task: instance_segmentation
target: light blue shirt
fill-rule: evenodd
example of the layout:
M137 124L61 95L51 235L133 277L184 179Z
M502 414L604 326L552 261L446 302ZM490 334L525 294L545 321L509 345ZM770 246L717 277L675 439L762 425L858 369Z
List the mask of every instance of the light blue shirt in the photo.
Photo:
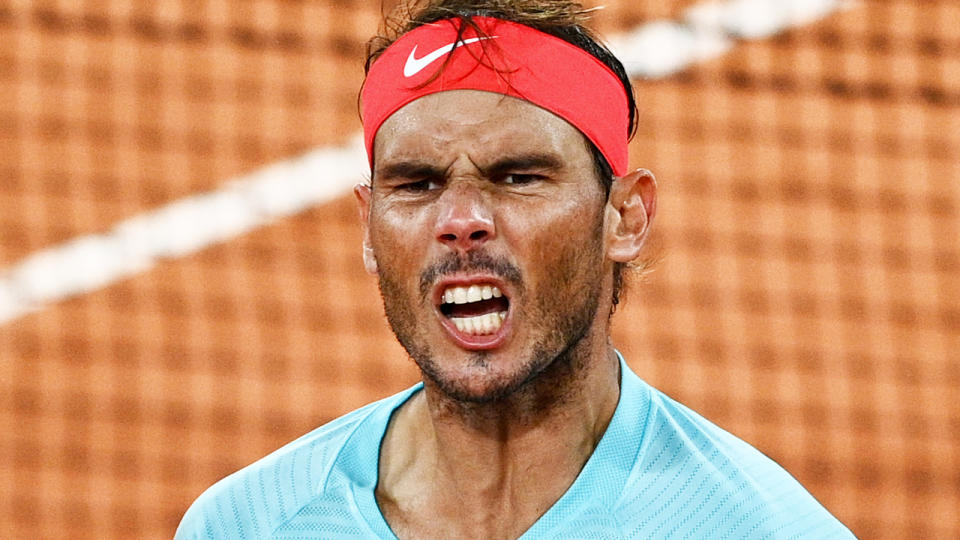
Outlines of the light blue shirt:
M569 490L523 535L522 539L729 538L854 538L850 531L824 509L794 478L764 454L643 382L621 359L621 395L616 411L600 442ZM249 466L217 482L196 500L181 521L175 539L395 538L375 501L380 445L393 411L423 387L419 385L357 410L319 428Z

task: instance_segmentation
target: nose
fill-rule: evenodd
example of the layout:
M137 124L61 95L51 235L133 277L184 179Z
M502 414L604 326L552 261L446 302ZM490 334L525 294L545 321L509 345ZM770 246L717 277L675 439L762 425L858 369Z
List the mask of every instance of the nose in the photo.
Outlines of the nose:
M440 206L435 230L437 240L453 250L465 253L480 246L495 237L496 233L493 216L488 203L479 188L461 185L450 185L437 202Z

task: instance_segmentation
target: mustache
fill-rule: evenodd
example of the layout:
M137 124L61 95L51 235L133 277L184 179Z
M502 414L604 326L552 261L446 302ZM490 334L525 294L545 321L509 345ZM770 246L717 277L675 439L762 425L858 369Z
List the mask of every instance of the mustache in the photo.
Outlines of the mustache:
M518 291L522 291L522 278L519 268L505 259L493 257L483 251L471 251L465 257L454 253L449 253L445 255L438 261L427 267L421 274L419 284L420 293L422 297L427 297L433 284L443 276L456 273L483 272L492 274L514 286Z

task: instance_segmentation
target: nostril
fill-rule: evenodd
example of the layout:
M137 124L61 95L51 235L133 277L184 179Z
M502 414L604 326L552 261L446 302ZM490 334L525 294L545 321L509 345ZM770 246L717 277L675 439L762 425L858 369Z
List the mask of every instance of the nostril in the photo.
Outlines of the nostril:
M472 232L468 237L472 240L480 240L486 237L488 233L484 230L477 230Z

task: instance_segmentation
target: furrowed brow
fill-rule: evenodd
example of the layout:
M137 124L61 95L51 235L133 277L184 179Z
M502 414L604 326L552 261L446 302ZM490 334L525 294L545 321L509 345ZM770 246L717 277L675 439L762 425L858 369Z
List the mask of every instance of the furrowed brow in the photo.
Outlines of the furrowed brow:
M402 161L386 164L376 170L375 177L384 179L397 178L436 178L443 177L445 173L444 169L435 166L424 162L414 161Z
M525 154L514 156L507 156L496 161L482 170L485 176L490 177L510 172L537 170L556 170L562 168L562 162L559 157L552 154Z

